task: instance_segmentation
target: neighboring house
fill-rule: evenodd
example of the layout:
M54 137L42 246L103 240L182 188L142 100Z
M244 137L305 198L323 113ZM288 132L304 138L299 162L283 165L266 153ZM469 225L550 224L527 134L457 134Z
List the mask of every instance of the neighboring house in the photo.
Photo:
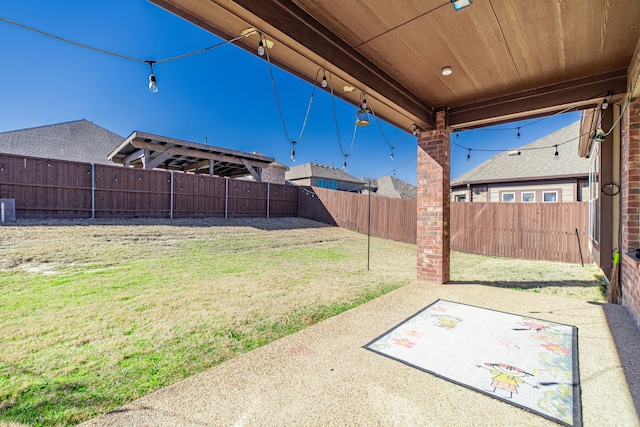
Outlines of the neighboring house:
M451 201L500 202L570 202L588 200L589 159L582 158L577 154L580 134L580 122L578 121L525 146L500 153L471 170L451 181Z
M247 176L256 181L284 184L286 166L267 156L257 153L248 153L178 140L171 138L135 132L126 139L85 119L75 121L5 132L0 133L0 153L41 158L111 165L122 164L126 166L150 169L157 168L238 178ZM134 146L137 142L145 146Z
M85 119L74 121L5 132L0 133L0 153L51 159L103 164L112 164L108 159L109 153L122 142L124 138Z
M313 163L309 163L292 167L285 174L287 182L295 185L304 186L310 186L347 191L359 191L363 189L364 181L342 170L335 167Z
M406 182L401 180L394 176L387 175L376 179L364 178L364 182L371 182L372 189L372 193L382 196L392 198L413 199L417 199L417 187L414 186ZM367 193L366 189L362 192Z

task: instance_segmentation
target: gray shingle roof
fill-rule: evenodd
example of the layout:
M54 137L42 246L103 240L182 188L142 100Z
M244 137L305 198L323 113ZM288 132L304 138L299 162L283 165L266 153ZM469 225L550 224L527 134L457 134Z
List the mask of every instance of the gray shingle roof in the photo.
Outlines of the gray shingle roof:
M394 198L401 198L406 199L417 198L417 187L414 186L391 175L387 175L374 180L376 188L377 186L376 194L387 197Z
M124 138L85 119L75 121L5 132L0 132L0 153L92 163L105 164L114 164L107 159L108 154L122 142Z
M554 177L582 175L587 176L589 169L589 159L578 157L578 149L580 126L580 122L578 121L518 149L522 154L513 157L508 154L510 150L501 153L495 156L451 181L451 186L469 183L486 183L511 180L520 181L530 178L535 179L543 179L547 177ZM559 159L554 158L554 147L558 143Z
M305 164L291 167L289 171L286 172L286 180L293 181L293 180L310 178L312 177L328 179L345 182L363 184L362 180L342 170L335 167L313 163L307 163Z

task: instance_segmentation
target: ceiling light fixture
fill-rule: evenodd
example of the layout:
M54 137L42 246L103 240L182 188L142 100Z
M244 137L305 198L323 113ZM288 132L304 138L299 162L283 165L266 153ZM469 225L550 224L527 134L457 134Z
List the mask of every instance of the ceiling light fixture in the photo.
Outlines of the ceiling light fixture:
M458 11L472 4L474 0L451 0L451 2L455 10Z
M156 62L157 61L149 60L145 60L144 62L148 64L150 67L149 83L148 87L151 92L153 93L157 93L158 91L157 81L153 71L153 66Z
M442 69L441 72L443 76L447 76L451 75L453 71L451 67L447 66Z

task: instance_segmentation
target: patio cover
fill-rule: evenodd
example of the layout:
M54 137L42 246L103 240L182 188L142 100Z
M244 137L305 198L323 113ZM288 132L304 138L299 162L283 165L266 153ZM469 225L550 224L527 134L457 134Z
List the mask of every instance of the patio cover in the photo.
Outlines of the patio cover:
M259 170L268 166L276 159L256 153L250 153L191 142L135 131L108 155L108 159L115 163L146 169L152 169L157 168L187 172L199 173L203 172L212 175L227 177L236 177L248 175L252 175L257 181L261 181Z

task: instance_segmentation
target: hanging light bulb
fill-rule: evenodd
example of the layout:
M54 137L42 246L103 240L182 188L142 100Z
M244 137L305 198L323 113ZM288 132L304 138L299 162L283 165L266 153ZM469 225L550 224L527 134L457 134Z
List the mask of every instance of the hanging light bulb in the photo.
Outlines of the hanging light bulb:
M293 162L295 162L295 151L293 148L291 151L290 160Z
M158 91L157 81L153 71L153 66L156 62L157 61L149 60L145 60L144 62L148 64L150 66L150 70L151 72L149 76L149 82L148 86L149 90L153 93L157 93Z
M555 150L554 159L558 160L559 158L558 146L556 144L555 146Z
M347 166L346 159L343 163L343 170L345 171L347 170Z
M156 93L158 92L158 88L156 78L154 74L151 74L149 77L149 89L152 93Z
M265 53L264 45L262 40L259 41L257 52L259 56L263 56Z
M517 133L516 138L519 139L520 139L521 136L520 131L520 127L517 128Z
M322 87L325 88L327 87L327 81L326 76L323 72L323 76L321 84Z
M367 109L367 105L366 98L365 96L363 99L362 105L362 109L365 110Z
M467 162L470 162L471 158L470 153L471 153L471 149L468 149Z
M390 160L394 160L393 152L391 149L390 154Z
M416 123L415 122L412 126L412 134L413 136L417 136L418 130L417 132L418 127Z

